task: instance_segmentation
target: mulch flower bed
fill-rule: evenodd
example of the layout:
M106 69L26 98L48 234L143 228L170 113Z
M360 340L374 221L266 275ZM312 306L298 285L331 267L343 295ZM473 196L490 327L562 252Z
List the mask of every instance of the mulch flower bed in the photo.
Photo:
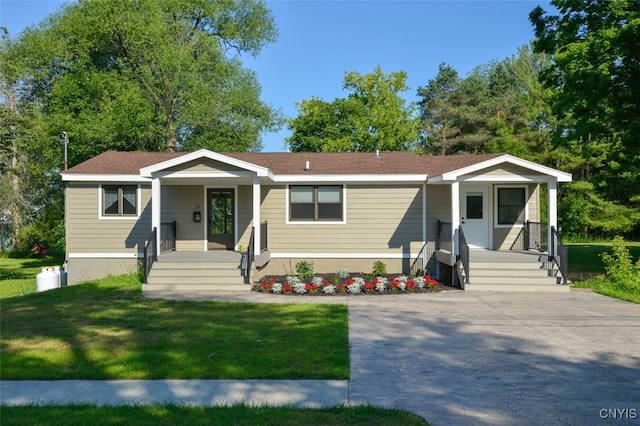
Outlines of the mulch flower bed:
M302 279L297 276L267 276L252 287L252 291L274 294L319 296L353 295L379 295L439 292L453 288L444 286L436 280L429 276L423 276L409 277L405 275L389 275L373 277L366 274L325 274Z

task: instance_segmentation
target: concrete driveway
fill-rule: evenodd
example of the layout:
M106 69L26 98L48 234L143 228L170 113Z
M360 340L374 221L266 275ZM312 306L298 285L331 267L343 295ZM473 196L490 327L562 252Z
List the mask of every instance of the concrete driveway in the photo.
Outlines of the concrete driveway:
M415 297L395 296L380 298L351 298L349 319L351 354L350 402L369 402L376 405L404 408L438 425L490 424L499 425L640 424L640 306L591 293L511 293L493 292L481 293L447 292Z
M265 303L345 303L349 305L349 326L351 353L351 373L348 401L407 409L437 425L551 425L640 424L640 306L592 293L577 291L566 293L477 292L450 291L432 294L311 298L267 295L254 292L206 294L180 292L157 294L157 297L181 299L243 301Z

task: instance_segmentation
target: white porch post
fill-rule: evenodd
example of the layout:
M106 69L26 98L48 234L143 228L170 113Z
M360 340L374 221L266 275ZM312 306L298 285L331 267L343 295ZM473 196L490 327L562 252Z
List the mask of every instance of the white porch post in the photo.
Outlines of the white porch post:
M453 255L455 256L459 255L459 238L460 216L460 195L459 182L456 181L451 184L451 238L453 246Z
M254 237L254 256L258 256L260 254L261 240L261 228L260 224L261 219L260 210L261 192L260 179L257 175L253 179L253 203L252 207L253 213L253 222L255 230Z
M549 216L548 220L549 222L548 231L549 253L553 252L555 255L557 252L557 242L552 237L552 227L554 227L557 231L557 183L555 179L553 179L548 182L548 212ZM553 247L550 245L553 244Z
M155 228L157 229L156 238L156 255L159 255L161 240L160 230L161 226L161 186L160 179L155 176L152 180L152 229Z

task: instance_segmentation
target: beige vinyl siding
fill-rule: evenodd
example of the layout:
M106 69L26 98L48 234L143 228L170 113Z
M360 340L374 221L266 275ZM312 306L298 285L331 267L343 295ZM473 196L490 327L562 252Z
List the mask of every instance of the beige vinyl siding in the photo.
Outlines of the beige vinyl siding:
M306 223L302 224L286 223L286 185L263 187L262 219L269 221L269 249L275 253L349 253L360 254L364 253L403 254L409 256L412 251L416 252L422 247L422 185L377 186L373 185L348 185L346 189L346 224L338 223Z
M482 173L473 175L497 176L509 176L513 177L530 176L542 176L542 174L529 169L514 165L510 164L503 164L487 168L482 170Z
M138 202L141 206L141 214L140 218L132 217L100 218L100 208L99 199L101 195L99 185L94 183L81 183L69 182L67 188L66 215L66 228L67 252L72 254L79 253L138 253L143 251L144 244L150 235L151 227L151 206L150 202L151 192L150 185L142 185ZM127 183L116 183L121 186Z
M164 170L167 172L208 172L231 171L245 171L243 169L233 166L212 160L206 159L199 159Z
M176 221L176 250L193 250L200 251L204 250L205 232L206 221L207 223L204 186L200 185L162 185L161 202L162 206L161 215L161 222L169 222ZM194 211L200 211L201 215L201 222L193 222L193 215Z

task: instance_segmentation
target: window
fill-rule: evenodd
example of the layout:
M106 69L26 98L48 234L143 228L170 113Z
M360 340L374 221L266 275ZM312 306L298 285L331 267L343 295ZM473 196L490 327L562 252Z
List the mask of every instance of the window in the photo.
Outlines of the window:
M290 186L290 220L295 221L343 221L342 186Z
M103 195L103 216L133 216L137 215L137 186L133 185L121 186L109 185L105 185L102 187Z
M525 188L499 188L497 189L498 216L497 214L498 225L506 225L523 224L525 221L526 192Z

